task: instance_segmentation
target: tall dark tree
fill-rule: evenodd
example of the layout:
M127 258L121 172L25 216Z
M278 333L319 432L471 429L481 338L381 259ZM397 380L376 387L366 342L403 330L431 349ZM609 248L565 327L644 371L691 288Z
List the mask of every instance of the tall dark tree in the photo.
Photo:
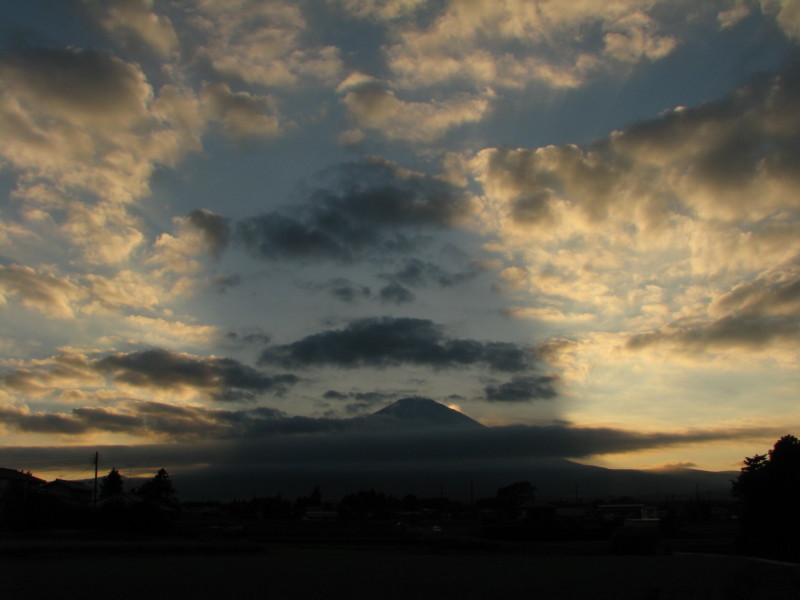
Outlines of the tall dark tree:
M733 481L732 493L741 500L740 528L740 542L743 551L762 555L793 559L800 558L800 548L797 541L800 537L800 440L790 434L778 440L767 454L747 457L737 479Z
M139 488L138 493L149 500L164 504L176 504L175 491L169 475L165 469L161 468L153 478L144 482Z
M110 472L101 481L99 496L101 498L108 498L119 494L123 492L123 481L122 477L116 468L112 468Z
M519 481L498 489L496 495L496 508L504 518L514 518L519 508L527 504L532 504L535 500L536 487L529 481Z

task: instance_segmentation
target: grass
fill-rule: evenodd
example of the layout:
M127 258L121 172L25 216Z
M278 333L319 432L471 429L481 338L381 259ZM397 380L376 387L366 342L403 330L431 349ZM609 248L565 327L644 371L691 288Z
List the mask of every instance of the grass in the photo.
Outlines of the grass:
M800 598L800 568L758 562L738 557L706 556L556 556L472 553L468 554L435 554L421 550L290 545L272 547L265 553L195 554L133 550L129 553L75 556L67 552L4 558L0 562L0 576L6 598L41 598L54 596L64 600L93 597L115 600L137 600L231 598L242 600L253 598L395 598L436 599L495 598L654 600L779 600Z

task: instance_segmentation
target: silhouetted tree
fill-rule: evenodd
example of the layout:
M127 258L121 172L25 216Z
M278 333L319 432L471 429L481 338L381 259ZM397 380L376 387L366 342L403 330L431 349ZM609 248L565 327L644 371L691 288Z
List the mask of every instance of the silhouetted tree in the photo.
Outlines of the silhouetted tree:
M373 488L368 491L360 491L356 493L345 496L340 502L338 511L340 516L347 518L384 517L399 509L401 503L395 498L382 492L376 492Z
M161 468L153 478L144 482L138 489L138 493L149 500L164 504L176 504L175 491L169 475L165 469Z
M800 440L790 434L778 440L767 454L747 457L737 479L732 482L732 493L741 499L740 530L740 542L743 551L785 558L797 558L800 554L798 543L800 536Z
M310 496L301 496L296 499L294 508L295 512L298 516L303 516L309 507L318 507L322 506L322 495L319 486L315 486Z
M122 477L116 468L112 468L108 475L104 477L101 482L99 494L100 498L108 498L122 493L123 489L123 481Z
M535 495L536 488L529 481L520 481L498 489L496 495L496 509L506 518L513 518L517 509L524 504L534 503Z
M419 510L420 507L418 498L412 494L408 494L402 498L401 502L401 506L402 510L409 511L414 511Z

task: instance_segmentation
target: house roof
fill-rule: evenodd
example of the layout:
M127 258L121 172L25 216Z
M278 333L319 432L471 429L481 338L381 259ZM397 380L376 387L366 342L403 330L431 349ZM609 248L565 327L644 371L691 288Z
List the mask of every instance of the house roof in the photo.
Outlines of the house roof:
M90 492L93 490L89 486L82 482L78 481L72 481L60 479L58 479L44 484L43 488L62 487L78 492Z
M0 467L0 480L13 481L26 481L38 484L43 484L45 481L32 475L31 474L12 469Z

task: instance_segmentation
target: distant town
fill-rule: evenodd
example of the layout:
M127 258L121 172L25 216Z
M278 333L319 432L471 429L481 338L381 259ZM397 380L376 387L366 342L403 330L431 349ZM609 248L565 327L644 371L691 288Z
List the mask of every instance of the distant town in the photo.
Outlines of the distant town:
M272 541L348 541L405 543L457 539L463 544L510 543L522 545L533 543L573 544L587 541L596 552L657 553L677 548L729 553L736 552L737 520L742 504L734 497L710 500L698 491L695 496L653 502L631 497L614 497L575 501L540 501L533 481L518 481L499 488L494 495L465 502L444 496L421 497L411 494L398 497L375 490L357 490L338 499L327 499L320 487L311 487L307 495L291 498L280 495L223 501L179 501L179 486L163 468L153 479L129 481L114 468L96 481L43 480L30 473L0 467L0 526L4 532L96 532L158 536L188 536L199 539L229 539Z

